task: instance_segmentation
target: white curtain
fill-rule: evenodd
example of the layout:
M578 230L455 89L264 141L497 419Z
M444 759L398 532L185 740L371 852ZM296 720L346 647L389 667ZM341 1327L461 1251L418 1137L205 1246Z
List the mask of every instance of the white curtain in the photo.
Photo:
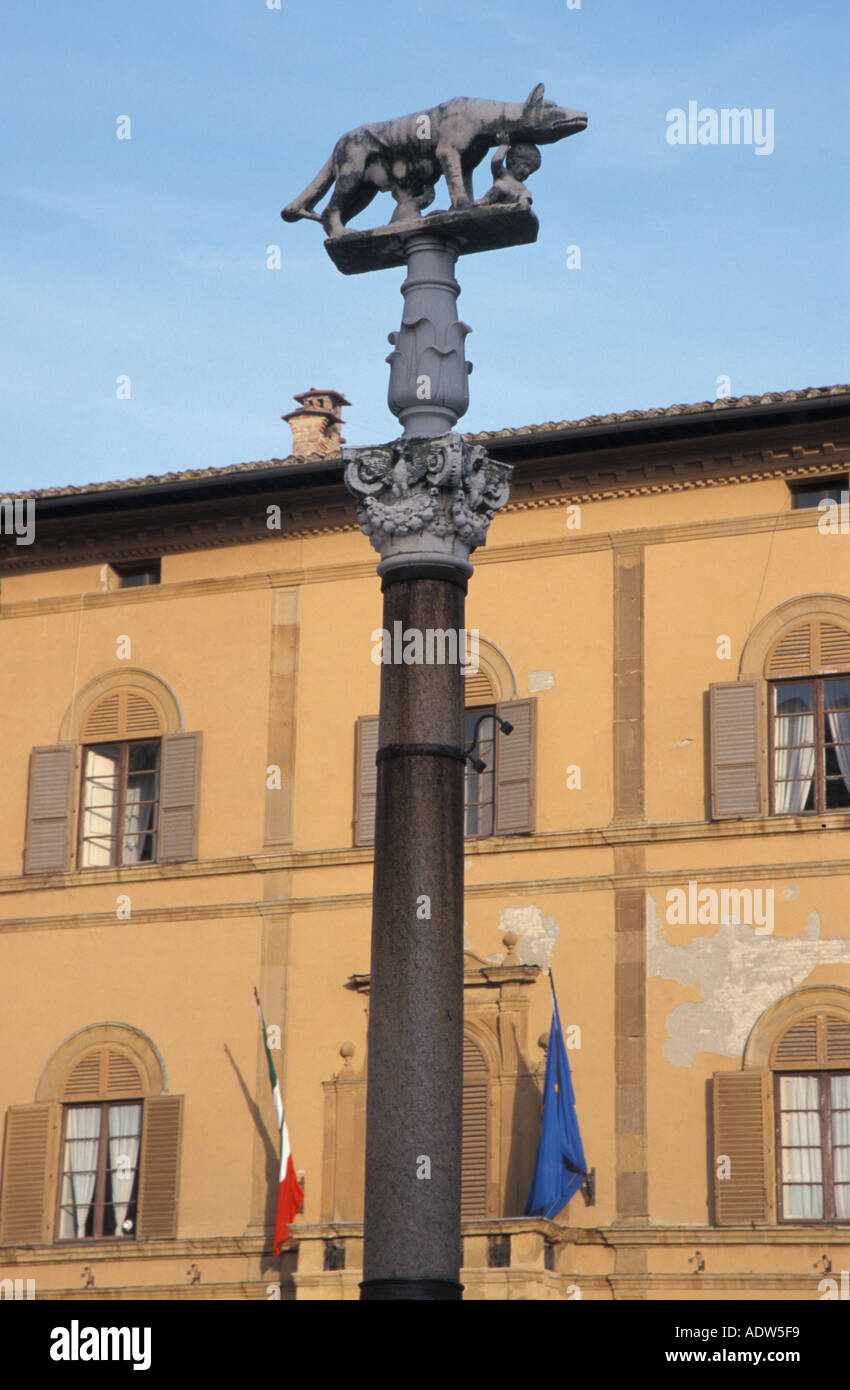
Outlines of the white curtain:
M111 1175L112 1197L117 1235L123 1235L122 1226L126 1216L131 1196L138 1162L141 1107L137 1104L112 1105L109 1110L109 1164Z
M850 1219L850 1076L832 1076L831 1083L833 1173L835 1196L835 1214L837 1219Z
M835 754L845 787L850 791L850 710L842 711L826 711L831 740L835 740L834 747Z
M126 790L123 854L122 862L127 865L141 862L145 841L142 835L137 833L151 828L154 809L152 804L141 804L142 786L130 784Z
M117 803L117 755L90 750L86 754L84 793L82 866L109 866L112 861L112 839L92 844L91 837L114 835L116 831Z
M67 1117L64 1171L62 1236L83 1238L94 1192L96 1179L101 1115L100 1106L69 1109Z
M823 1191L819 1097L819 1083L816 1077L781 1077L781 1127L783 1204L785 1217L821 1219L823 1215Z
M797 813L802 811L808 796L815 768L814 727L814 716L809 713L794 715L776 720L776 733L788 744L807 744L812 746L775 748L775 800L777 813Z

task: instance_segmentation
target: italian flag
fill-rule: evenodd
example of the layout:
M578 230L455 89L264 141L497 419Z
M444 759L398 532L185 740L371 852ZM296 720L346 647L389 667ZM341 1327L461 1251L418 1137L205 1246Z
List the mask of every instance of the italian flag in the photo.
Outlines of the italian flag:
M281 1153L278 1194L274 1235L274 1254L279 1255L283 1245L290 1235L289 1225L303 1203L304 1195L296 1176L279 1083L268 1042L267 1031L259 997L255 988L255 995L268 1066L280 1136L280 1149Z

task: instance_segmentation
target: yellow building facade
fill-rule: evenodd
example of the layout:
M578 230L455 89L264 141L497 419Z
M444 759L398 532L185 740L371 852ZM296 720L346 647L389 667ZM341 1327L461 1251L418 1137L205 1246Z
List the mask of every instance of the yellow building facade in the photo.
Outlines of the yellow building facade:
M484 717L484 775L467 774L463 1280L467 1299L811 1299L840 1297L850 1260L850 459L847 386L468 435L515 469L510 501L496 516L470 582L466 629L477 634L478 666L466 675L470 726L486 710L511 718L513 745ZM372 552L341 480L338 392L298 397L322 445L284 460L17 496L20 518L32 504L33 539L16 533L13 499L3 500L0 624L5 783L0 812L0 1106L5 1118L0 1220L0 1281L33 1280L37 1298L356 1299L361 1265L371 874L381 593ZM592 1184L552 1221L522 1215L538 1143L552 969ZM273 1107L252 990L259 987L305 1200L280 1261L271 1250L278 1156Z

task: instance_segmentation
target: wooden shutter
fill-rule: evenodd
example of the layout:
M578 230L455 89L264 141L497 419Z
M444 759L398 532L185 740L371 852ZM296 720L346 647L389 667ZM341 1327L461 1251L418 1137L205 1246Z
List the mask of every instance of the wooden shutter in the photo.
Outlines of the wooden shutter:
M507 736L496 725L495 802L494 834L528 833L534 830L535 755L536 741L536 699L524 699L500 703L496 707L497 713L513 725L513 732Z
M470 672L467 667L464 671L464 700L465 708L469 709L477 707L493 705L496 701L496 694L489 676L484 670L479 668L477 672Z
M768 1171L770 1159L769 1142L769 1072L718 1072L713 1078L714 1149L712 1160L714 1179L714 1211L716 1224L722 1226L767 1222L769 1218ZM729 1159L730 1176L724 1179L718 1175L718 1158Z
M72 788L75 752L74 744L33 748L30 759L28 801L24 857L24 872L33 874L69 869L71 863L69 831L72 805Z
M162 743L162 759L158 862L165 863L197 858L199 791L201 751L201 733L177 733L164 736Z
M488 1214L487 1204L489 1169L489 1076L485 1059L478 1046L465 1035L463 1045L462 1155L462 1188L461 1215L463 1220L484 1219Z
M139 1240L176 1237L181 1142L183 1097L179 1096L158 1096L144 1100L140 1169L137 1232Z
M847 1067L850 1063L850 1019L842 1015L819 1011L791 1024L775 1043L771 1056L771 1066L777 1069L809 1069L831 1067Z
M850 1067L850 1020L836 1015L829 1015L826 1020L826 1065L833 1067Z
M24 873L47 873L71 867L71 792L74 779L75 744L57 744L51 748L34 748L29 758L29 791L26 800L26 835L24 843Z
M377 769L375 758L378 747L379 721L378 716L358 717L355 728L355 794L354 817L354 845L366 845L374 842L377 781Z
M124 1053L112 1048L98 1047L86 1053L76 1062L66 1078L61 1097L64 1102L73 1102L120 1097L129 1098L143 1095L145 1089L137 1065Z
M817 1017L811 1017L788 1028L775 1047L772 1060L775 1067L805 1067L816 1065L818 1061Z
M112 691L96 702L85 718L80 737L81 743L87 743L159 736L163 730L162 718L154 703L146 693L128 687Z
M765 674L771 677L786 677L803 674L810 674L814 668L812 623L806 622L795 627L780 638L773 648L766 663Z
M714 683L710 685L711 765L711 814L713 819L736 818L761 815L762 811L761 697L761 683L753 680L727 683Z
M768 677L781 678L810 675L817 672L844 671L850 669L850 630L827 620L812 619L797 625L781 635L769 653L764 671Z
M60 1106L48 1104L11 1106L7 1111L0 1211L0 1245L27 1245L49 1243L52 1237L52 1196L54 1187L49 1170L50 1160L58 1155L58 1134Z

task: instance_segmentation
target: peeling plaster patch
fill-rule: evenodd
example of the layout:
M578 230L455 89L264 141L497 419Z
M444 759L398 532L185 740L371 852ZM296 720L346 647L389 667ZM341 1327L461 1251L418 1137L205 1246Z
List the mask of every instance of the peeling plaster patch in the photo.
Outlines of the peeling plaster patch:
M540 966L547 970L561 928L555 918L544 916L537 905L510 906L500 909L499 929L501 934L511 930L521 937L516 949L520 960L523 964Z
M555 685L555 678L553 672L549 670L533 670L529 676L529 692L533 693L544 690L553 688Z
M795 885L789 885L782 889L783 898L787 901L795 901L799 895L799 888Z
M684 738L670 745L671 748L679 748L687 746L693 743L693 738Z
M791 938L757 935L752 925L726 923L719 926L715 936L699 935L686 945L677 946L664 939L664 926L654 898L647 894L647 975L676 981L683 985L701 985L702 1002L689 1001L676 1006L667 1016L668 1039L663 1048L664 1055L676 1066L692 1066L697 1052L705 1051L740 1058L753 1023L776 999L802 984L816 966L838 962L850 963L850 938L821 940L821 916L816 910L809 914L804 935Z

